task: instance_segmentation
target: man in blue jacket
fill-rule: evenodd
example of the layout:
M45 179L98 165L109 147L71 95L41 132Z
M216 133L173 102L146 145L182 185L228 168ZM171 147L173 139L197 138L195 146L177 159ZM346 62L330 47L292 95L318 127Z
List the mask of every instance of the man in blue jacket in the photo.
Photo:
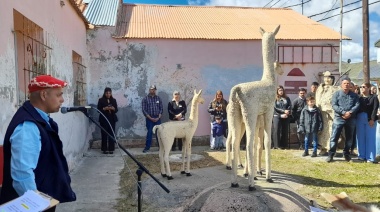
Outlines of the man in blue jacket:
M356 124L356 113L360 107L358 95L350 91L350 86L351 80L348 78L344 78L341 83L341 90L336 91L333 95L331 102L334 113L334 119L332 127L332 133L330 139L330 147L329 154L326 160L328 162L332 162L336 151L338 140L344 126L345 132L345 137L346 137L344 150L343 152L345 160L348 162L351 160L350 153L350 148L354 139L353 136Z
M63 88L68 84L58 79L54 78L49 75L41 75L32 79L28 86L30 100L26 101L17 111L13 117L8 127L4 140L4 156L3 185L0 197L0 205L22 195L28 190L39 191L45 193L62 202L76 201L76 195L72 190L70 185L71 181L68 171L68 167L66 159L63 153L62 144L58 134L58 126L48 114L58 112L63 102ZM45 211L56 211L54 207Z

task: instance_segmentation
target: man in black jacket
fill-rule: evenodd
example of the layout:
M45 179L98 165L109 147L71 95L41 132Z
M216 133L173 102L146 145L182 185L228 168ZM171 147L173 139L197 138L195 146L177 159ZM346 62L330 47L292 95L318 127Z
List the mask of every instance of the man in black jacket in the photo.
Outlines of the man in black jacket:
M305 99L306 89L304 88L300 88L299 91L299 96L295 99L293 100L292 105L293 105L292 112L293 117L297 125L297 137L299 144L300 149L304 149L304 136L302 133L298 133L299 126L300 122L300 115L303 108L305 107L306 103L306 97Z
M58 112L63 102L63 89L68 84L63 81L47 75L41 75L32 79L28 86L30 100L26 101L17 111L9 124L4 140L4 164L3 175L4 179L0 197L0 204L4 203L21 196L29 190L40 191L60 201L61 203L75 201L77 198L70 185L71 181L68 171L68 165L65 157L63 153L63 145L58 133L58 125L50 116L51 113ZM55 211L55 206L45 211Z

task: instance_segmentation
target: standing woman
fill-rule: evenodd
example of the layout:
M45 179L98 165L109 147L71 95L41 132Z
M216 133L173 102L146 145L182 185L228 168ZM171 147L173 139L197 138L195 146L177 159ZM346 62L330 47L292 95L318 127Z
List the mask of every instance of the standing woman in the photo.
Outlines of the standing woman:
M212 124L215 120L215 116L220 116L222 119L223 124L224 122L224 129L227 129L227 114L226 109L228 102L224 99L223 94L224 93L220 90L216 91L215 97L210 103L208 109L209 114L210 112L210 124L211 128L210 141L210 145L211 149L214 149L215 147L215 141L212 135L213 134L212 129Z
M169 119L173 121L181 121L185 120L185 115L187 111L187 107L185 101L183 100L181 100L180 92L176 91L174 91L173 94L173 100L168 103L168 107ZM182 150L182 138L175 138L174 141L172 148L172 152L176 150L177 142L178 144L178 148L181 152Z
M98 103L97 108L102 114L99 115L99 120L101 127L103 127L110 135L114 135L115 127L115 125L118 120L116 114L118 110L117 105L116 98L115 100L112 96L112 92L111 88L107 87L106 86L103 96L99 99ZM107 133L102 130L101 131L102 142L101 145L101 149L103 152L103 154L113 154L113 152L115 148L115 142L112 138L107 135ZM111 126L109 124L110 122Z
M288 140L288 136L290 120L291 110L292 107L290 99L285 93L283 86L278 86L277 88L275 106L274 106L273 129L273 145L274 149L280 148L281 149L285 149L289 141Z
M356 128L356 136L358 148L358 160L367 160L367 162L371 162L375 163L376 153L376 131L377 121L376 123L377 117L377 111L379 106L379 102L377 96L370 94L371 84L367 83L363 83L360 87L361 94L359 98L360 107L357 115Z

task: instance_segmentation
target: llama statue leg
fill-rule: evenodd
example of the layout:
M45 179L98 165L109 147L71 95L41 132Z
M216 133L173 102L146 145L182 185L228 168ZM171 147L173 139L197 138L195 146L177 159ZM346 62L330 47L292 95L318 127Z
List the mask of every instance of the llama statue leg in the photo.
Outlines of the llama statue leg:
M162 143L165 143L165 145L163 145L164 151L163 155L166 171L167 178L168 180L172 180L173 178L170 169L169 158L169 154L171 150L171 148L173 144L174 138L174 134L173 136L161 135Z
M171 147L168 147L164 150L168 149L168 150L164 152L164 160L166 168L167 179L170 180L174 179L173 178L170 170L169 157L169 155Z
M238 151L238 156L237 160L238 168L243 167L241 162L240 153L240 143L244 133L245 129L245 127L243 123L240 123L240 127L237 123L235 125L235 130L234 132L237 138L241 138L237 140L239 140L239 148L235 151ZM228 135L226 145L226 168L227 170L231 170L231 153L232 139L232 135L231 130L230 133ZM228 144L228 150L227 147L227 142ZM238 125L239 127L237 127Z
M264 125L263 120L264 120L262 115L260 115L257 119L255 134L254 146L256 147L256 154L258 156L254 159L256 159L256 172L257 173L253 172L254 180L257 180L256 174L258 174L263 175L263 173L261 171L261 159L263 146L262 145L263 140L264 136L264 127L261 127ZM247 164L248 166L247 159L247 153L246 156L244 172L244 176L247 177L248 177L248 169Z
M187 150L187 142L186 138L183 138L182 141L183 142L182 147L182 161L181 174L185 174L186 173L185 170L185 157Z
M187 146L186 144L186 150L187 148L186 153L187 164L186 167L186 176L191 176L190 169L191 153L191 144L192 138L189 138L187 143L186 141Z
M231 170L231 144L232 139L231 130L230 131L228 134L226 142L226 168L227 170Z
M239 154L238 161L238 168L244 168L244 166L242 164L240 154L240 147L241 141L244 135L245 131L245 126L243 122L241 122L240 132L239 133L237 137L240 138L239 141L239 147L237 151L238 151L238 156Z
M234 132L231 132L232 144L231 164L232 165L231 182L231 187L239 187L238 183L237 182L237 165L238 161L239 153L238 149L240 148L240 141L237 136L238 133Z
M159 129L156 130L156 135L159 145L159 157L161 169L161 176L163 177L167 177L165 169L164 158L164 146L162 140L160 136L161 131L160 131L161 129L159 125L155 126Z
M234 102L230 102L227 106L227 111L228 127L229 131L226 144L226 168L231 171L231 158L232 156L231 151L231 147L233 147L235 142L240 138L239 143L240 146L241 135L240 134L242 130L243 132L242 118L240 106L239 104ZM240 151L240 148L236 149L237 148L232 148L232 152L236 151ZM236 158L238 161L240 165L240 158Z
M265 169L266 175L266 180L269 182L273 182L273 180L271 178L271 152L270 154L271 148L271 132L273 113L274 108L273 110L265 114L264 119L265 117L264 124L265 122L264 129L265 127L264 134L264 143L265 151L266 167L266 171Z
M161 168L161 176L163 177L167 177L165 169L164 156L164 152L165 152L163 144L160 141L159 146L160 144L159 152L159 156Z
M255 134L257 121L257 112L255 111L250 111L252 114L247 113L249 112L244 108L242 108L243 120L245 123L246 128L247 148L246 148L248 153L247 156L248 162L247 167L248 165L248 175L249 187L249 191L253 191L256 190L254 186L254 173L256 169L255 168L256 166L254 162L256 154L256 148L254 145ZM248 115L249 114L249 116L245 116Z
M263 115L260 115L258 118L257 126L259 126L256 128L257 132L257 136L255 136L255 144L256 142L255 146L257 146L257 164L256 162L257 170L257 174L263 175L261 169L262 169L261 165L262 161L262 154L264 135L264 119Z

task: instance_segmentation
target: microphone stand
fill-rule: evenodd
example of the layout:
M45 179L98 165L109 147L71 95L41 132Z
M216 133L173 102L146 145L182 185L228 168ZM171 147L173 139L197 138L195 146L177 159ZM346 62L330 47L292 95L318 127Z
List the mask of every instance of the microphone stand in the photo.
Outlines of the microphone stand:
M137 188L138 186L138 212L141 212L141 198L142 194L141 183L141 177L143 173L144 172L150 176L154 181L156 181L159 186L168 193L170 193L170 189L169 191L168 188L160 182L159 183L158 179L153 176L142 164L132 155L121 145L117 141L115 137L111 135L98 123L90 116L87 113L87 111L80 111L84 113L86 117L87 117L96 125L102 130L111 138L112 138L116 145L126 153L138 166L136 173L138 177Z

